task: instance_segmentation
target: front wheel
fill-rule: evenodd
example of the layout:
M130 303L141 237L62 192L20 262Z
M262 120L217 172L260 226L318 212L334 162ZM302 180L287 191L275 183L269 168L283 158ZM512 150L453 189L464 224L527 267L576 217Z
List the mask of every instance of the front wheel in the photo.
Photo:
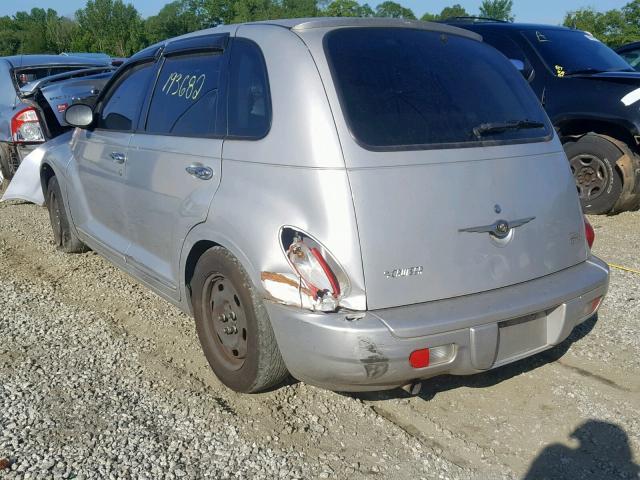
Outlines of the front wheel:
M615 145L605 138L595 134L587 134L575 142L568 142L564 146L576 184L582 207L584 212L590 214L605 214L611 212L622 192L623 183L621 175L616 166L616 162L624 155Z
M254 288L248 275L238 260L227 250L221 247L212 247L203 254L197 263L191 284L193 308L197 332L205 355L216 376L228 387L238 392L249 393L259 392L281 383L288 375L277 344L266 309Z

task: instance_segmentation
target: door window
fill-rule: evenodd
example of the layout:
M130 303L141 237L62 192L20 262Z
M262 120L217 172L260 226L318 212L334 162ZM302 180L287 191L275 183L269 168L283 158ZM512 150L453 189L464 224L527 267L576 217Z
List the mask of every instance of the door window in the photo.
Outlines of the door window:
M98 119L97 128L110 130L129 131L133 130L137 120L145 94L148 90L153 70L153 63L149 62L130 68L127 72L123 73L116 83L107 94L107 98L101 111Z
M640 72L640 46L637 49L626 51L619 54L633 67Z
M147 119L146 133L195 137L209 137L223 134L221 127L217 122L219 101L219 86L223 55L221 51L186 54L168 57L164 61L152 98Z
M258 46L253 42L247 39L237 38L233 43L230 69L228 115L228 134L233 137L260 139L266 136L270 128L271 120L271 106L267 73L263 56Z

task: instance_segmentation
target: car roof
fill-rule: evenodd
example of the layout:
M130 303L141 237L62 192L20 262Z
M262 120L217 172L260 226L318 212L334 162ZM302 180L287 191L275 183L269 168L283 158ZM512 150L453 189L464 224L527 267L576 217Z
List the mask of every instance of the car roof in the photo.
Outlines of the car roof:
M160 42L155 45L168 44L174 41L196 36L212 34L229 33L244 25L271 25L296 31L300 31L318 28L363 27L381 27L414 28L442 32L446 32L475 39L481 41L481 37L463 29L441 23L402 19L388 18L329 17L312 17L304 18L268 20L216 26L208 29L192 32Z
M195 37L220 34L233 34L240 26L265 25L283 28L298 32L316 28L369 27L384 27L420 29L440 32L461 36L482 42L482 37L474 32L443 23L433 22L426 22L414 20L387 18L332 17L311 17L309 18L302 18L267 20L215 26L210 28L192 32L156 43L138 52L128 59L126 65L151 58L158 54L160 47L164 48L173 42Z
M110 63L109 59L96 59L88 57L71 56L63 55L15 55L13 56L0 57L8 62L14 68L42 66L51 66L55 65L64 66L104 66Z

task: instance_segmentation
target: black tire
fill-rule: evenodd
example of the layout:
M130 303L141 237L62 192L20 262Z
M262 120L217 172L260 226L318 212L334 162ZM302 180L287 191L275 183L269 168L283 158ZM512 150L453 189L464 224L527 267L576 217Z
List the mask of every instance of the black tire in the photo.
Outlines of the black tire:
M76 236L75 232L71 229L65 208L64 202L60 187L56 177L52 176L48 182L46 203L53 232L54 242L57 248L66 253L82 253L89 250L87 246Z
M19 165L19 161L17 159L17 155L13 153L10 146L4 144L0 144L0 170L3 177L7 180L11 180L16 172Z
M266 309L258 295L248 275L238 260L227 250L221 247L212 247L201 256L196 266L191 283L192 302L197 332L205 355L212 369L221 382L234 391L245 393L256 393L282 383L289 375L281 356Z
M616 161L624 155L617 146L605 138L595 134L587 134L575 142L568 142L564 146L576 183L581 204L584 212L590 214L605 214L610 213L621 195L623 185L621 175L616 166Z

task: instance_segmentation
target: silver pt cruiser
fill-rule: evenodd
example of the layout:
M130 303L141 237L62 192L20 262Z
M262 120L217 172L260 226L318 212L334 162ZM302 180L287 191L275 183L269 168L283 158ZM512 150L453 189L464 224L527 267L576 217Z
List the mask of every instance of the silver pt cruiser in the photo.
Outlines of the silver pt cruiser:
M302 19L222 26L176 38L143 50L128 61L107 84L94 108L78 104L67 108L66 121L76 127L70 143L50 149L42 163L41 177L56 242L63 251L76 252L91 248L194 317L204 352L219 380L236 391L257 392L278 384L290 373L299 380L335 390L377 390L409 385L439 374L470 374L491 369L550 348L565 339L576 325L595 314L608 288L608 266L590 254L593 231L582 215L574 183L562 146L541 106L513 64L475 34L445 25L383 19Z

